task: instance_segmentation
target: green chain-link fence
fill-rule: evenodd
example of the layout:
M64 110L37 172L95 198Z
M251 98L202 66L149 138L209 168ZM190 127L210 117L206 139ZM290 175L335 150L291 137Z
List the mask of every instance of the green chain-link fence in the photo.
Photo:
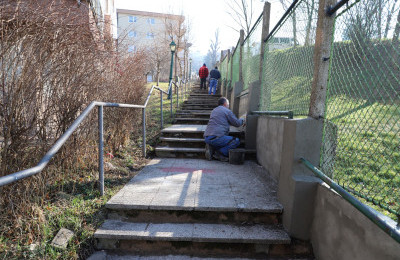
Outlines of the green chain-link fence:
M400 64L400 48L398 37L392 39L397 21L387 22L387 16L381 17L381 23L378 19L380 11L373 0L353 1L353 5L341 12L335 20L335 29L332 50L324 129L323 149L321 159L321 167L324 172L349 191L379 206L386 211L395 215L400 215L400 76L399 72ZM387 6L383 6L384 10L392 6L389 0ZM387 35L384 34L388 25Z
M251 82L253 82L259 79L260 63L261 42L262 24L262 14L261 14L247 37L246 38L243 45L243 57L242 55L243 63L243 70L242 68L243 76L243 81L244 85L243 88L244 90L248 88Z
M309 0L307 1L299 1L284 21L267 42L265 48L262 85L261 106L261 110L272 111L277 111L292 110L295 116L304 116L308 115L311 88L313 73L313 63L314 45L318 6L316 1Z
M240 43L239 40L235 48L232 58L232 76L231 74L232 81L231 81L232 83L230 87L234 87L233 86L234 83L239 81L239 70L240 52Z
M324 122L324 134L320 165L321 170L347 190L360 198L377 205L377 209L395 219L400 213L400 45L399 41L400 23L395 19L400 11L400 1L382 1L380 6L373 0L351 0L335 19L335 27L330 60L330 70ZM262 82L260 102L260 110L269 111L292 110L296 116L308 116L314 66L313 60L317 19L318 1L312 0L300 0L266 43L262 73ZM256 57L261 45L259 29L261 23L260 18L243 47L243 82L246 89L249 83L258 79ZM239 81L239 45L237 45L232 58L228 63L229 69L223 73L230 79L230 66L232 62L232 83Z

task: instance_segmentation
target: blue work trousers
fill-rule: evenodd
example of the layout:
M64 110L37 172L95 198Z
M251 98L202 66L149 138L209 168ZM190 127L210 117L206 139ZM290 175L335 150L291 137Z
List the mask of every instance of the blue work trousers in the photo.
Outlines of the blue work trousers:
M215 149L227 157L229 156L229 150L237 148L239 146L240 142L239 138L237 138L230 136L223 136L219 137L211 136L207 136L205 139L205 143L209 144L210 145Z
M215 94L218 81L217 79L211 78L209 84L209 90L208 94L211 94L211 91L213 95Z

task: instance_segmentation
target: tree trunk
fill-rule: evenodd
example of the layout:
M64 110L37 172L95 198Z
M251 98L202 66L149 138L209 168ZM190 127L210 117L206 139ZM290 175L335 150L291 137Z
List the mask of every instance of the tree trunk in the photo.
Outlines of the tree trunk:
M296 14L294 10L292 14L293 30L293 35L294 47L298 46L297 45L297 35L296 20Z
M393 37L392 42L394 48L396 48L399 40L400 28L400 9L397 15L397 20L395 28Z
M307 22L306 31L305 42L305 46L307 46L311 45L310 36L311 38L311 26L313 15L315 3L315 1L313 0L311 2L311 8L310 5L307 5L307 15L308 13Z
M390 25L394 11L395 11L395 7L398 0L394 0L394 2L390 11L388 14L384 33L384 38L387 38L388 37L388 33L390 26Z
M160 62L161 61L157 60L156 69L156 86L159 86L159 82L160 68Z

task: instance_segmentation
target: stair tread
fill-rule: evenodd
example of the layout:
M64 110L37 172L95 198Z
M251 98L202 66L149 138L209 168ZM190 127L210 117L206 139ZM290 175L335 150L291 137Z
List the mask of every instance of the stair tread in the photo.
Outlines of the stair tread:
M205 148L201 148L183 147L156 147L155 149L156 151L171 152L205 152Z
M192 110L184 110L184 113L183 111L181 112L177 112L176 115L210 115L211 113L211 109L210 112L192 112Z
M179 124L175 124L171 126L163 129L161 132L164 133L204 133L205 130L207 126L205 125L194 125L186 124L188 125ZM243 132L242 128L239 128L231 126L230 129L230 133L239 133Z
M154 255L156 256L149 255L145 256L128 254L124 255L119 254L107 253L104 251L98 251L93 254L87 260L109 259L116 260L217 260L222 259L227 260L226 256L221 258L217 257L198 257L186 255L174 255L170 254L166 255ZM232 258L228 258L231 260L255 260L255 258L247 258L236 257ZM299 260L303 260L301 259L296 259ZM307 259L302 259L305 260Z
M94 233L94 238L121 239L172 241L214 242L237 243L252 243L275 244L290 244L290 238L283 228L277 225L260 225L262 224L248 225L218 224L186 223L144 223L126 222L118 220L106 220L100 228Z
M183 138L167 137L160 137L161 142L162 141L173 142L203 142L204 144L204 138Z
M181 117L183 118L175 118L175 120L185 120L200 121L209 121L209 118L198 118L194 117L190 118L186 117L185 118Z

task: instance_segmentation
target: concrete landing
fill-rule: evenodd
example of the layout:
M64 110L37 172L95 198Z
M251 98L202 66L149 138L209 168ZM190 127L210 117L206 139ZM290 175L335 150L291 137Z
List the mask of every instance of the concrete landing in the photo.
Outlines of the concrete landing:
M210 161L194 159L154 159L136 176L106 204L107 208L112 209L171 210L196 211L255 212L261 212L278 213L282 212L282 205L277 201L274 183L265 176L267 176L262 167L251 161L247 161L242 165L234 165L217 161Z

